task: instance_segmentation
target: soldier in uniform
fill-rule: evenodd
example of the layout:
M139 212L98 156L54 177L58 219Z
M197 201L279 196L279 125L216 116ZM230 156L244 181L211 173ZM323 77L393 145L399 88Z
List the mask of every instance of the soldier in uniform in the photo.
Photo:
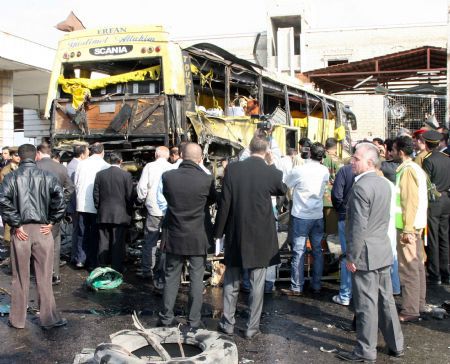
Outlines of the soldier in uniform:
M442 138L442 134L431 129L423 134L427 149L429 153L423 160L423 168L428 175L432 184L434 184L440 195L435 197L435 201L430 201L428 212L428 244L427 248L428 264L428 284L438 285L442 283L449 284L449 232L450 198L449 194L450 186L450 158L445 154L439 151L439 143Z

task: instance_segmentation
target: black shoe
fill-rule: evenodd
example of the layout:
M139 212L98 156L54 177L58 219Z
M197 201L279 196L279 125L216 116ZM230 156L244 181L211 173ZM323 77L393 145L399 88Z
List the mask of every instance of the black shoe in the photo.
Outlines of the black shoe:
M42 326L40 327L44 330L49 330L55 328L61 327L67 325L67 320L64 318L61 319L55 323L51 325L46 326Z
M375 360L367 359L355 354L356 353L344 351L341 351L335 356L342 360L352 362L363 362L374 363L377 361Z
M404 350L396 351L389 349L388 351L388 355L393 357L398 358L403 357L405 354Z
M52 279L52 285L57 285L61 283L61 281L60 276L53 276Z

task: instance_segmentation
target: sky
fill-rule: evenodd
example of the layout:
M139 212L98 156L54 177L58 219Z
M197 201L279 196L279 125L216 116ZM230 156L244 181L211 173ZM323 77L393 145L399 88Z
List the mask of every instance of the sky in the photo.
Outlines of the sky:
M264 31L266 27L267 4L274 4L274 0L228 0L224 1L210 0L128 0L124 1L110 0L12 0L2 7L0 14L0 31L11 33L56 49L58 40L62 37L62 33L53 27L66 18L70 11L74 12L87 28L94 28L109 25L130 25L153 24L164 25L173 37L196 37L210 35L245 33ZM309 25L312 29L343 27L367 27L374 26L447 22L447 0L295 0L291 2L297 7L304 2ZM278 0L285 4L290 0Z

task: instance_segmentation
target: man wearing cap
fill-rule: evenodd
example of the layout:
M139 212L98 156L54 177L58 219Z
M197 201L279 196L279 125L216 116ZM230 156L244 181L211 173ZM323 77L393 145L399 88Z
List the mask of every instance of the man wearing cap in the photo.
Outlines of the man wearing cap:
M428 218L428 244L427 248L428 264L428 285L449 284L449 228L450 204L449 189L450 191L450 158L445 154L439 151L439 143L442 138L442 134L431 129L423 134L427 149L429 153L424 159L423 164L423 168L428 175L432 184L434 184L440 195L435 197L434 201L429 201Z
M416 163L420 166L422 166L425 156L429 153L426 148L425 142L423 138L423 134L428 131L428 129L424 127L422 127L414 132L413 135L413 139L414 147L416 154L414 161Z

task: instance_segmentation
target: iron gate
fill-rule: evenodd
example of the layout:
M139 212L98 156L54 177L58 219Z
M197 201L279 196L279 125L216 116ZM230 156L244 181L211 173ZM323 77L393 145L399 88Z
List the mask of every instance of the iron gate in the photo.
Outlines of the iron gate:
M446 96L440 95L416 95L394 94L389 94L384 97L384 108L386 131L386 138L395 138L400 128L406 128L412 131L416 130L423 126L426 119L434 115L437 121L441 126L445 125L446 105Z

